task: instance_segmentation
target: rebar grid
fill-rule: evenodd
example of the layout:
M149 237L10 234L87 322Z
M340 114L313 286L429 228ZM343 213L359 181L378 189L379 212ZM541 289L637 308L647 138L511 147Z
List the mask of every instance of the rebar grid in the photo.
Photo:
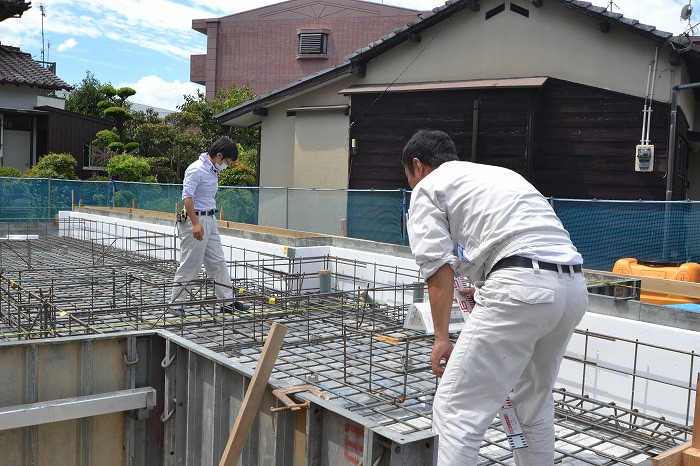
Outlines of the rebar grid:
M218 310L223 302L213 296L214 283L203 275L191 285L184 319L173 315L167 305L176 266L175 253L162 246L169 238L129 229L130 242L112 231L100 237L98 228L91 224L80 238L45 238L11 242L0 240L0 339L13 340L158 328L166 328L196 343L247 364L255 365L272 320L285 324L289 329L272 377L293 384L314 384L339 406L399 433L430 435L432 399L438 380L430 373L429 356L433 338L403 328L402 323L417 280L413 271L328 256L295 259L243 250L244 259L228 264L241 299L252 304L250 311L223 314ZM556 451L558 464L635 464L689 439L690 429L658 417L640 415L635 409L633 392L629 409L588 398L583 392L586 385L586 366L600 364L585 354L576 363L581 364L581 393L574 394L563 389L556 389ZM500 422L496 418L490 427L480 453L479 464L513 464L512 453ZM303 272L305 268L333 270L334 290L324 294L311 284L318 279L317 272ZM623 375L653 380L653 375L640 373L636 356ZM679 353L670 347L653 347L655 351ZM608 338L603 335L577 332L587 338ZM352 274L361 271L366 277L368 269L374 281ZM620 343L644 345L637 341L614 339ZM693 389L691 380L685 388L689 400ZM691 372L696 356L689 354Z

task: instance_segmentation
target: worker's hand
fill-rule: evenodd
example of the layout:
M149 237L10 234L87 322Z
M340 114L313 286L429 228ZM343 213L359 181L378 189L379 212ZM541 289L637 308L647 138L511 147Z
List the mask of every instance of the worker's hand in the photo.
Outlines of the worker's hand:
M453 349L453 343L448 339L436 339L433 345L431 356L431 367L434 374L439 377L443 375L445 366L450 356Z
M470 286L470 287L462 289L457 290L460 295L467 297L472 297L472 299L475 293L476 289L476 288L472 286Z
M198 223L199 224L193 225L192 230L193 237L198 240L203 240L204 234L202 225Z

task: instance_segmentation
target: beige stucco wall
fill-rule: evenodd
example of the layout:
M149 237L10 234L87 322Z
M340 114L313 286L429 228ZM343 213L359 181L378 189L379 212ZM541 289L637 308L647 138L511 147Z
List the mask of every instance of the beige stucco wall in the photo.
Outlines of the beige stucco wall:
M350 98L337 93L350 83L349 79L343 79L316 91L283 102L271 108L267 116L262 118L261 129L262 135L260 161L260 186L269 186L343 188L347 188L347 144L349 117L340 111L298 112L296 116L287 116L287 109L312 106L328 106L350 104ZM339 168L334 164L344 164L340 174L334 171ZM301 157L305 151L309 151L308 156ZM314 162L322 162L319 166L314 167ZM334 173L326 172L333 167ZM318 173L323 175L319 180Z
M349 150L348 137L348 117L341 111L336 109L320 111L300 112L293 118L295 122L294 167L293 187L339 188L346 188L348 184L348 177L347 170L338 170L339 167L347 167Z
M643 97L646 93L649 65L654 59L657 44L613 25L608 33L600 33L598 21L547 1L539 9L529 4L529 19L509 10L510 2L506 2L506 10L485 21L485 13L499 2L483 1L478 13L467 9L445 20L422 34L420 43L406 42L375 59L367 66L367 76L362 81L368 83L377 83L464 80L538 76L547 76ZM680 69L669 65L669 48L660 49L654 89L655 100L670 101L671 87L678 82Z
M346 198L335 193L322 196L327 202L318 208L308 204L310 197L298 192L287 192L286 188L325 188L346 189L348 185L348 141L349 116L340 110L308 111L298 112L296 116L287 116L287 109L305 106L328 106L349 104L349 98L337 92L348 85L347 79L331 84L318 91L286 101L270 109L268 116L264 117L261 124L260 187L285 187L285 189L263 189L260 194L260 212L258 220L261 225L308 230L312 224L316 231L332 234L340 234L340 220L346 218Z

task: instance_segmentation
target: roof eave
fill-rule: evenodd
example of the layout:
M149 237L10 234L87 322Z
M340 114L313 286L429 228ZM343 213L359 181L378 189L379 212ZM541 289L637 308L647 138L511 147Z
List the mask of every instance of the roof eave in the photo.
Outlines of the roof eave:
M23 81L10 81L6 80L4 81L0 81L0 85L6 85L23 86L45 90L54 91L62 90L69 91L74 87L67 84L63 85L54 85L39 83L34 83Z
M270 106L280 103L291 98L296 97L337 80L351 75L351 63L344 63L344 64L313 76L299 81L295 83L251 100L221 113L214 115L214 118L221 124L229 126L250 126L250 115L253 114L264 116ZM249 118L241 118L247 116Z

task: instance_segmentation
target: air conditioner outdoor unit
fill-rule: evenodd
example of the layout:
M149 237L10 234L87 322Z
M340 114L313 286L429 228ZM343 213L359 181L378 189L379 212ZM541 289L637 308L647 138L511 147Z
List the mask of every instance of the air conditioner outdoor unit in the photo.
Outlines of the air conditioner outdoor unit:
M635 166L635 171L642 172L652 172L654 165L654 145L636 145Z

